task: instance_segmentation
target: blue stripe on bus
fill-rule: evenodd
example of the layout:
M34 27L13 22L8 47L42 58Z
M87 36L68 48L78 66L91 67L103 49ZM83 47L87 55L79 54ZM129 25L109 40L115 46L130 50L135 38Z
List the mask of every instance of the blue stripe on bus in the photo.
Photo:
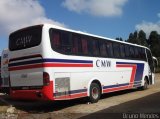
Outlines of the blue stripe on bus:
M85 92L88 90L86 89L80 89L78 90L74 90L68 92L71 94L80 93Z
M139 81L142 80L144 68L144 63L138 63L137 66L136 74L135 79L135 81Z
M133 87L141 87L143 85L139 84L135 84L137 85L133 85Z
M138 84L142 82L143 81L140 81L136 82L138 81L134 82L134 84Z
M77 60L63 59L44 59L44 62L55 62L68 63L93 63L93 61L89 60Z
M25 65L34 64L48 62L53 62L56 63L54 62L59 63L57 62L62 63L80 63L84 64L93 63L93 61L89 60L75 60L61 59L35 59L37 60L25 61L15 63L11 63L10 62L9 67L16 66Z
M125 86L129 85L129 83L125 83L123 84L118 84L114 85L104 86L103 89L111 88L115 88L123 86Z
M9 66L9 67L16 66L25 65L29 64L42 63L43 61L43 59L38 59L36 60L26 61L14 63L10 63Z

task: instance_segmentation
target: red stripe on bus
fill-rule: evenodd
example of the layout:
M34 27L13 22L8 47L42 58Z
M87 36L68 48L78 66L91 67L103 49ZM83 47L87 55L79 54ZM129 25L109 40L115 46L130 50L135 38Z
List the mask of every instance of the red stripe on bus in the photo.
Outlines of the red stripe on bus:
M79 64L65 63L47 63L43 64L44 66L45 67L93 67L93 64Z
M15 67L11 67L10 66L9 71L21 70L28 69L38 68L42 68L43 66L43 64L35 64L31 65L23 66Z
M86 97L87 96L87 92L83 92L83 93L74 94L70 95L65 95L57 97L55 97L55 100L62 100L73 99L77 98Z
M70 63L72 64L64 63L46 63L44 64L38 64L28 65L15 67L11 67L10 66L9 71L21 70L28 69L40 68L45 67L93 67L93 64L74 64Z
M126 89L129 89L129 86L123 86L121 87L111 88L105 89L104 88L103 93L114 92L114 91L118 91Z

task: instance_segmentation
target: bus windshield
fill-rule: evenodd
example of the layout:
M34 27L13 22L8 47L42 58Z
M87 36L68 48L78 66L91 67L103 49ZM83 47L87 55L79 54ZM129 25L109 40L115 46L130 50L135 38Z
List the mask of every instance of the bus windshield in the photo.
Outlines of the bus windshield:
M40 25L36 26L34 26L19 30L13 33L9 36L9 47L10 51L12 51L24 49L33 47L39 45L41 42L42 30L42 26Z

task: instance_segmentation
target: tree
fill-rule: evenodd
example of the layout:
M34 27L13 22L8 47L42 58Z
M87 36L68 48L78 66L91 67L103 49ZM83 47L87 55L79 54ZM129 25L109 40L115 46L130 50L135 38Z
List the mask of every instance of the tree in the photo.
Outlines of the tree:
M153 55L157 57L160 57L160 35L156 32L158 31L152 31L150 34L148 41L149 42L149 46L151 50Z
M133 33L130 33L129 36L128 40L127 41L127 42L134 43L134 37Z
M138 43L136 44L142 45L148 47L148 45L146 37L146 33L142 30L140 30L138 34Z
M116 40L122 41L124 40L120 37L117 37Z
M130 33L129 37L127 41L128 42L135 44L137 44L141 45L141 44L138 38L138 32L136 30L134 33Z
M140 46L140 43L138 39L138 32L136 30L133 35L135 44L139 44Z

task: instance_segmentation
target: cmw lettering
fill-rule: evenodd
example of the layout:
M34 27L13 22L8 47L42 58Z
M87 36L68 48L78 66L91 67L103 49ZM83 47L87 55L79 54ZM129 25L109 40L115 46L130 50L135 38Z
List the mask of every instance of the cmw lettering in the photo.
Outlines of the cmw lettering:
M21 37L16 40L16 44L17 46L21 46L25 47L26 45L31 43L32 37L33 36L29 35L27 36Z
M97 60L96 62L96 66L99 67L111 67L111 61L105 60Z

